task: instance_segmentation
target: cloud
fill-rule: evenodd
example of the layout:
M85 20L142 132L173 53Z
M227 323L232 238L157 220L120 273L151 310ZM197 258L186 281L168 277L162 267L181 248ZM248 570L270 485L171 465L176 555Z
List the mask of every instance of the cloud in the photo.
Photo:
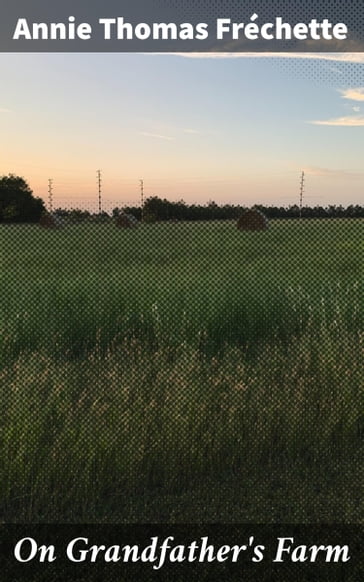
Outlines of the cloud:
M187 58L204 59L225 59L248 58L276 58L293 59L320 60L350 63L364 63L364 52L340 53L326 53L304 52L297 53L261 52L257 53L251 52L244 52L240 53L236 52L206 52L204 53L165 53L163 54L175 55ZM159 55L162 53L155 53Z
M175 139L174 137L158 134L151 133L147 132L139 132L139 136L140 135L147 137L155 138L159 139L166 140L170 141Z
M6 108L0 108L0 113L9 113L12 111Z
M193 129L189 128L185 128L187 129L183 129L183 133L194 135L201 135L201 132L198 130Z
M312 166L304 169L306 175L311 176L323 177L342 178L348 179L349 178L358 179L358 178L362 179L364 175L364 172L357 172L349 170L337 169L324 168Z
M340 92L343 98L355 101L364 101L364 87L359 87L357 88L350 88L345 90L341 90Z
M320 120L310 121L309 123L316 125L330 126L355 127L360 127L364 126L364 116L360 115L351 115L325 120ZM343 98L348 100L362 102L360 101L364 101L364 87L357 87L339 90L339 92ZM359 113L362 109L358 106L354 106L350 108L355 113Z
M309 123L316 125L327 126L338 126L355 127L364 126L364 116L347 116L345 117L341 117L333 119L326 120L322 120L310 121Z

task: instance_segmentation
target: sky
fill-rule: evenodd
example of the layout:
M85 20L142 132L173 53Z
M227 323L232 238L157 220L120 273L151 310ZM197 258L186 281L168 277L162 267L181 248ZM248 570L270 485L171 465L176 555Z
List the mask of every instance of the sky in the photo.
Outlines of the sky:
M364 58L329 59L299 58L256 58L252 56L221 56L154 54L0 54L0 175L11 173L25 177L36 196L48 201L48 178L53 179L53 207L75 207L96 210L98 203L97 170L101 170L103 208L108 211L116 206L140 205L140 179L144 180L144 195L201 204L210 202L251 205L256 203L283 206L298 203L301 173L305 172L304 203L310 206L336 204L364 204L363 140L364 136Z

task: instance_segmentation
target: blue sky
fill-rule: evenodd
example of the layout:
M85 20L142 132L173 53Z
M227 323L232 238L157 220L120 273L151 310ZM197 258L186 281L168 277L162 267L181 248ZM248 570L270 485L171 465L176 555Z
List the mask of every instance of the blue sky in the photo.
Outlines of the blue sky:
M107 210L115 206L139 202L139 179L144 178L146 194L200 203L214 200L219 203L266 204L288 205L298 202L300 173L305 170L306 178L305 202L310 205L362 203L364 187L363 150L364 124L364 62L343 62L351 57L338 55L337 60L257 58L209 58L198 56L123 54L1 54L0 59L1 89L0 100L1 160L0 175L12 172L26 177L37 196L47 199L48 178L53 178L55 206L97 207L96 170L102 169L104 206Z

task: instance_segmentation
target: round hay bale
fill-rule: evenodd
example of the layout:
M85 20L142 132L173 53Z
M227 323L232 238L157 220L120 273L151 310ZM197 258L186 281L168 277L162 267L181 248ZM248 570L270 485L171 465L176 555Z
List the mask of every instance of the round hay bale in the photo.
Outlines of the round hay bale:
M267 218L259 209L253 208L245 211L243 215L238 219L237 224L237 229L244 231L250 231L267 230L269 227L269 223Z
M129 214L121 214L117 217L116 222L116 226L119 228L136 228L138 225L138 221L133 215Z
M61 225L60 221L61 221L60 217L58 217L52 214L47 213L42 215L39 222L40 226L44 228L59 228Z

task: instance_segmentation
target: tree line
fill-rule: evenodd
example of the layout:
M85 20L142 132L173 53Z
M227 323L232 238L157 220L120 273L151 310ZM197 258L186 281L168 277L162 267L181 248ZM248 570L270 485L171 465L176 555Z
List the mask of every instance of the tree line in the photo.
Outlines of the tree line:
M184 221L229 220L237 220L242 214L247 206L241 205L224 204L219 205L212 201L205 205L187 204L182 200L177 202L173 202L154 196L146 199L143 210L139 207L125 207L122 209L116 208L112 211L114 216L123 211L132 214L141 220L143 215L144 222L183 220ZM268 219L303 218L364 218L364 207L357 205L350 205L346 207L333 205L327 207L317 206L313 207L303 206L301 210L298 205L294 205L286 207L273 205L267 206L258 204L254 206L266 215Z
M58 208L55 212L60 216L76 223L88 220L108 221L123 213L131 214L141 221L149 223L164 221L198 221L221 220L237 220L247 208L243 205L222 204L218 205L215 201L211 201L204 205L196 204L188 204L182 200L175 202L155 196L151 196L145 200L143 209L139 206L115 207L110 215L106 212L99 213L75 208L71 209ZM11 174L0 177L0 223L39 222L40 218L47 211L43 200L34 196L33 192L24 178ZM312 207L304 206L301 210L297 204L289 207L254 205L270 219L313 218L364 218L364 207L359 205L350 205L346 207L333 205L325 207L319 206Z

